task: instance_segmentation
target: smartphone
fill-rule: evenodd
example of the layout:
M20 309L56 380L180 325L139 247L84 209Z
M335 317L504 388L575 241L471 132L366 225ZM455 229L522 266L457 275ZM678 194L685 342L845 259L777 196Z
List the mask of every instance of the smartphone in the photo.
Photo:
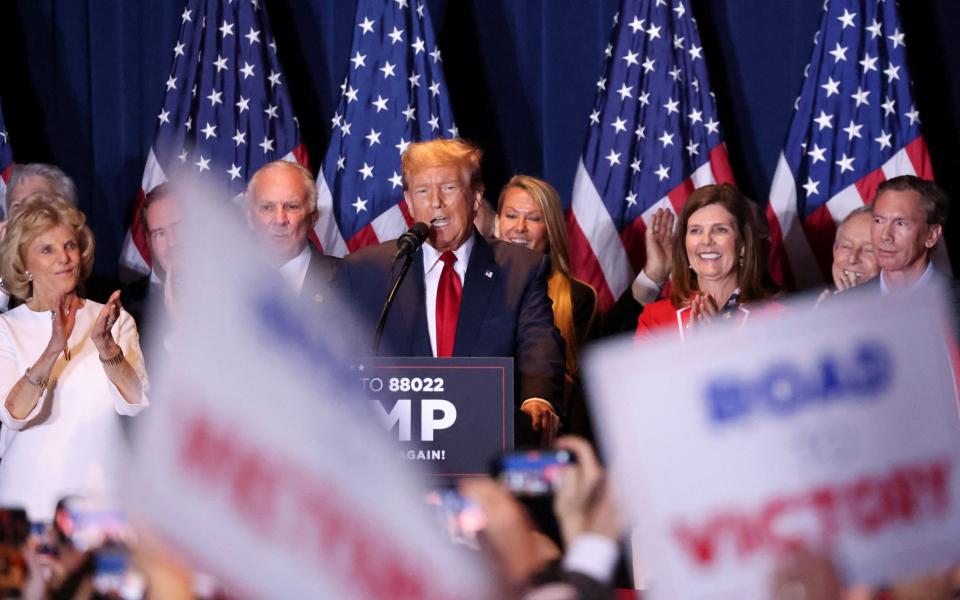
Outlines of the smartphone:
M135 542L135 534L123 511L115 507L96 500L79 497L68 497L59 502L54 517L54 527L61 543L67 543L77 550L83 552L109 546L129 546Z
M528 497L547 496L552 495L555 491L560 470L565 466L575 463L575 455L566 450L531 450L505 454L496 460L493 467L494 477L515 495Z
M136 541L135 533L125 514L121 509L99 500L81 497L67 497L59 502L54 517L54 528L60 543L68 544L79 552L92 552L94 566L93 585L96 592L105 596L127 600L138 600L145 597L146 587L145 578L133 568L129 549Z
M144 576L132 567L132 561L129 551L125 546L114 544L109 544L93 552L94 569L93 578L93 586L96 592L102 596L127 600L140 600L146 597L146 580Z
M30 529L30 524L24 509L20 508L2 508L0 512L0 598L18 597L27 577L27 568L23 551Z
M431 508L452 541L474 549L479 549L477 536L486 526L486 516L482 510L477 504L460 494L455 488L441 488L430 491L426 496L426 502Z

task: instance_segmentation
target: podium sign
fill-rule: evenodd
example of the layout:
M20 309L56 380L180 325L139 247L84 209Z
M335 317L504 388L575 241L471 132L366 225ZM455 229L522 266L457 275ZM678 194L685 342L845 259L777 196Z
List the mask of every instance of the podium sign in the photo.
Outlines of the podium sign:
M487 473L490 459L513 446L514 391L512 358L443 358L387 357L365 359L358 365L356 371L363 389L371 398L371 408L387 430L396 433L403 457L440 477L456 477Z

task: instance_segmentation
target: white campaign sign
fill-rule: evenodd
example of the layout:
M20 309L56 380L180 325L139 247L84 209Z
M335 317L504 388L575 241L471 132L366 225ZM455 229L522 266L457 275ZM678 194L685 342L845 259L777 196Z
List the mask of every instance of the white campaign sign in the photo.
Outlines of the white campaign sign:
M614 477L629 517L638 528L653 599L768 598L773 570L784 555L801 547L832 556L849 582L882 583L960 561L960 424L946 338L950 329L938 287L931 285L909 296L885 297L850 292L813 311L801 304L765 319L757 318L744 327L716 325L686 343L658 337L641 344L626 339L597 347L587 358L587 379Z
M175 328L167 346L173 358L154 372L155 409L137 433L130 490L133 511L143 516L166 540L245 598L487 598L486 574L452 547L427 510L417 473L397 457L396 446L370 417L368 405L337 353L344 344L346 315L333 309L328 315L309 313L300 306L230 206L221 208L201 194L184 201L187 242L179 263Z

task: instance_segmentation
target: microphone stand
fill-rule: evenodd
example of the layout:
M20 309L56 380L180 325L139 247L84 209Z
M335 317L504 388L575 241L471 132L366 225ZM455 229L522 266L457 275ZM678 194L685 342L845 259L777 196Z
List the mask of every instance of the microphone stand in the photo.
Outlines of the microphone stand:
M398 276L392 286L390 290L384 305L377 324L373 344L373 355L378 356L382 336L386 321L400 286L409 270L416 252L411 251L407 253Z

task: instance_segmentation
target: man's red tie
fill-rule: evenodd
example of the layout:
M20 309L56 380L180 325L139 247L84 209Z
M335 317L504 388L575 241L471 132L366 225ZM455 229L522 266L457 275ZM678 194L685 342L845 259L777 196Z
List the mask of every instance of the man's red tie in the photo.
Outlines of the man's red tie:
M462 283L453 266L457 259L453 252L447 251L440 256L440 260L444 263L441 273L437 292L436 309L436 341L438 357L451 357L453 353L459 311L462 293Z

